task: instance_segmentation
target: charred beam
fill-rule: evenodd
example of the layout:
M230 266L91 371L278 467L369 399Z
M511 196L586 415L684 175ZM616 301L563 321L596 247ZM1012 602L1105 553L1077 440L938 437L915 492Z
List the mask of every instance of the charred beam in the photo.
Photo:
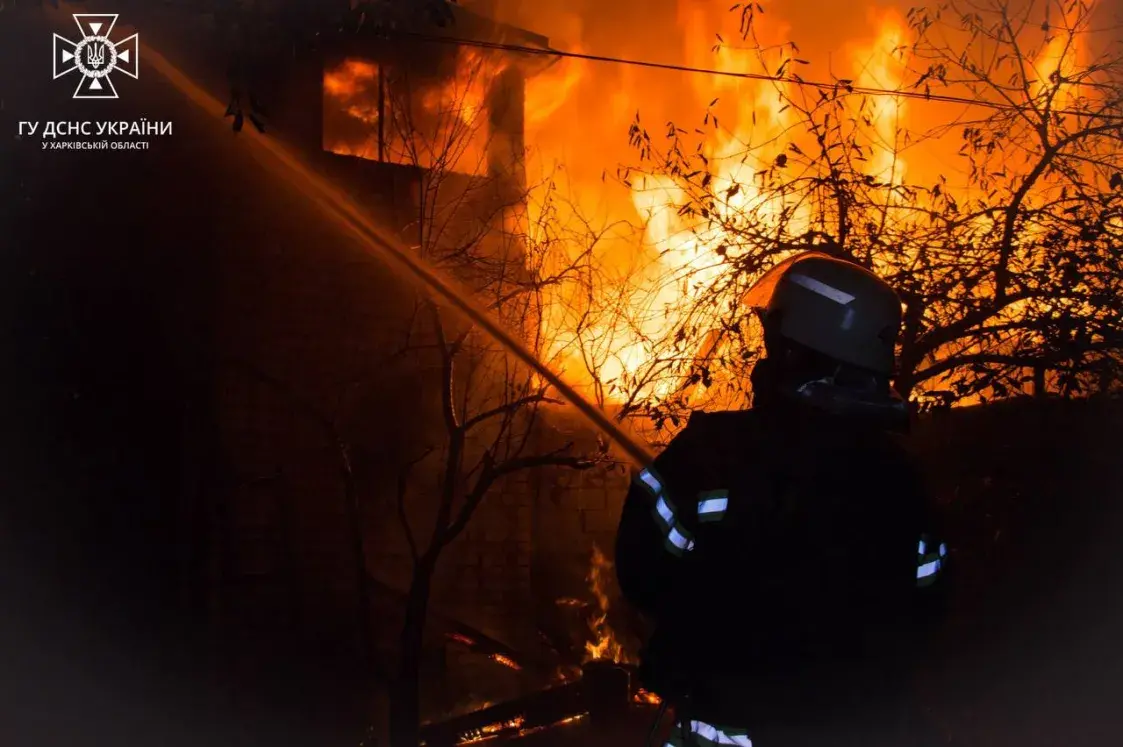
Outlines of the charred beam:
M608 660L590 662L583 667L582 679L426 727L422 731L422 739L426 747L450 747L478 742L519 738L557 726L570 725L587 718L594 725L608 725L626 718L634 703L651 704L659 702L646 696L641 699L632 690L631 670Z
M425 747L451 747L471 741L474 735L516 736L518 732L549 726L586 713L586 702L584 685L579 681L537 692L519 699L500 704L423 728L421 734Z

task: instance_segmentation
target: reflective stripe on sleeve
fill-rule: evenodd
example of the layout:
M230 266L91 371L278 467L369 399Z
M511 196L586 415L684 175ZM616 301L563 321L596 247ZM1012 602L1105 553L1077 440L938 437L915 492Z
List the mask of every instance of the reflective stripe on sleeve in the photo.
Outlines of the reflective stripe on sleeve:
M641 484L645 486L652 495L659 495L663 489L662 483L656 476L651 469L645 468L638 473L637 479Z
M676 723L671 730L665 747L711 747L717 745L732 745L736 747L752 747L753 743L744 730L718 726L695 720Z
M715 490L700 493L698 497L697 515L700 522L715 522L723 519L728 507L728 490Z
M728 505L728 498L712 498L699 502L698 511L699 515L714 514L724 514Z
M662 521L664 525L664 529L668 529L674 525L675 521L675 511L670 505L665 496L660 495L655 504L655 513Z
M681 556L686 552L693 550L695 544L693 539L686 530L678 527L671 527L666 538L666 546L669 551L677 556Z
M666 549L673 554L681 557L684 553L693 549L694 540L684 528L679 527L676 507L667 494L662 479L650 468L645 468L636 475L635 481L644 487L646 491L654 497L652 515L663 537Z

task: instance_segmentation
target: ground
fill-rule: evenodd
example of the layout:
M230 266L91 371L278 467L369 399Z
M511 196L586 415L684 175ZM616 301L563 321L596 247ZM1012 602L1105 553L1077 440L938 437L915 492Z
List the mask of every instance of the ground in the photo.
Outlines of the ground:
M313 247L352 242L292 192L267 180L222 123L201 113L154 73L143 76L120 102L73 102L45 71L50 30L35 8L20 16L0 11L0 229L4 386L3 500L0 527L0 624L7 655L0 676L0 743L7 745L102 744L354 744L322 700L346 691L346 683L324 679L296 683L308 707L287 707L275 698L210 689L191 621L176 618L178 590L165 586L174 566L174 517L165 499L184 481L183 426L209 371L200 351L214 336L217 253L263 254L315 277ZM958 589L937 650L925 658L917 696L946 744L984 747L1113 744L1123 724L1114 695L1123 689L1123 653L1116 634L1123 626L1123 557L1116 538L1123 536L1123 475L1118 464L1121 412L1116 404L999 407L951 414L929 422L915 437L951 526ZM37 142L17 139L17 122L141 118L175 123L174 135L137 152L42 151ZM572 742L619 744L623 738L576 730ZM638 721L627 740L639 745L646 733ZM246 287L246 309L253 308L254 288ZM381 286L391 290L398 281L386 273Z

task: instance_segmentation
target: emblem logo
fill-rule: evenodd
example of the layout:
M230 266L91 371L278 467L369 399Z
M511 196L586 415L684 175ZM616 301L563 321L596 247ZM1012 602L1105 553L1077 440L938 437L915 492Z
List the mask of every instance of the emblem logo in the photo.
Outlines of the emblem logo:
M117 71L134 79L139 78L139 35L135 33L115 43L111 38L118 14L74 14L73 16L81 35L79 42L72 41L56 33L53 37L54 67L54 79L58 79L76 71L81 75L73 99L117 99L118 95L110 76Z

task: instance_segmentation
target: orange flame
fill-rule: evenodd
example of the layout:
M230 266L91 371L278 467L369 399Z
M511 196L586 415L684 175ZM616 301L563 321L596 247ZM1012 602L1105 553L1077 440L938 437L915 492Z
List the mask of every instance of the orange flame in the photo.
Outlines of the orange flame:
M493 136L487 121L488 101L494 82L509 65L504 57L469 47L457 49L456 75L414 81L391 66L382 67L368 60L349 58L323 72L324 120L323 147L330 152L398 164L472 175L487 174L489 144Z
M593 639L585 645L585 661L600 660L609 660L620 663L628 663L630 659L626 654L624 646L617 638L608 622L609 600L608 591L612 566L610 562L597 546L593 546L590 570L587 579L598 608L589 623Z

